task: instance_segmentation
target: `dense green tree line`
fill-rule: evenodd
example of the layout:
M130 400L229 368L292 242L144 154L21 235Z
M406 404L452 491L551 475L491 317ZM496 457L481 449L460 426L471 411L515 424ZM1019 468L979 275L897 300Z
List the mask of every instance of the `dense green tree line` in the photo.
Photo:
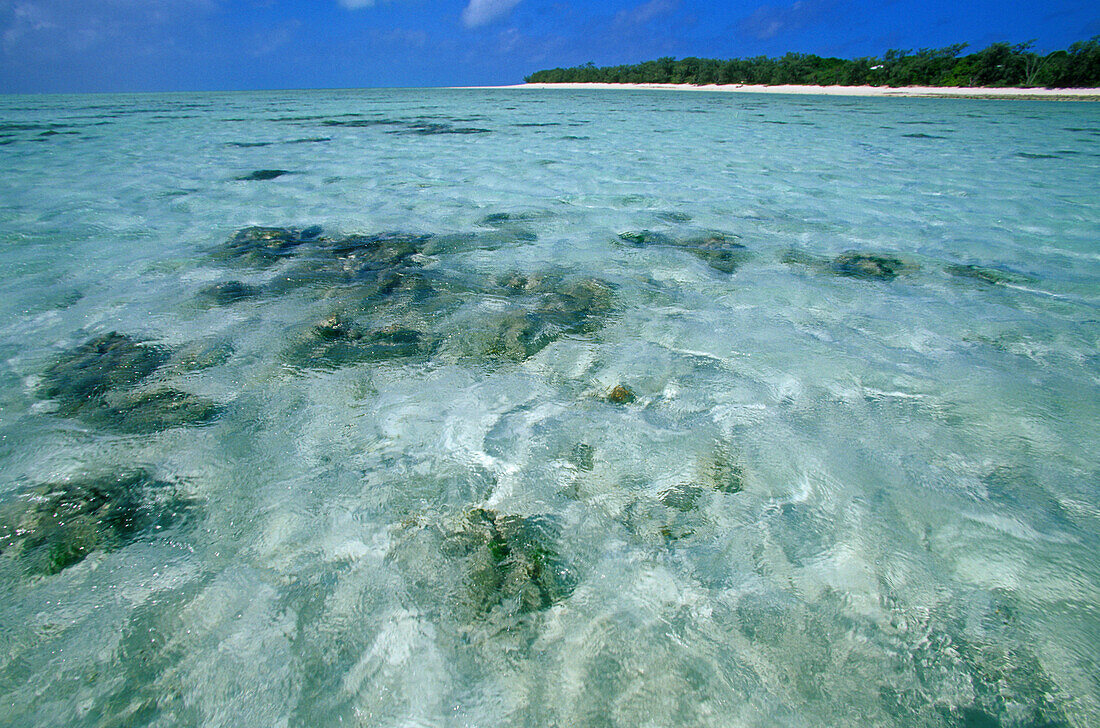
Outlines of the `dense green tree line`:
M824 58L810 54L789 53L780 58L758 57L726 60L668 57L633 65L597 67L591 63L582 66L538 71L524 78L529 83L599 82L620 83L762 84L910 86L1068 87L1100 87L1100 36L1045 55L1034 53L1031 42L1018 44L996 43L976 53L961 55L967 44L959 44L939 49L922 49L918 51L890 50L880 58Z

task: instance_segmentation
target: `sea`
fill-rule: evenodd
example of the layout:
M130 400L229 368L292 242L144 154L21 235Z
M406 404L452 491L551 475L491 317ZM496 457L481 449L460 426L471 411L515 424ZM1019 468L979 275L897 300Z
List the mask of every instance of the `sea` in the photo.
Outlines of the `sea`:
M828 97L634 90L400 89L0 97L0 723L6 726L751 727L897 726L1083 728L1100 724L1100 104L1080 101Z

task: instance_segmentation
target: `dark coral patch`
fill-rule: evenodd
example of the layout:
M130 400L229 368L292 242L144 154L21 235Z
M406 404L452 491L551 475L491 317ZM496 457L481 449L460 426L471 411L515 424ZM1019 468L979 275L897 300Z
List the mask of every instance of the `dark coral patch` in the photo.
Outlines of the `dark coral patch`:
M891 281L895 279L906 267L904 262L898 258L882 255L853 252L846 252L836 257L832 263L832 271L839 275L867 280Z
M293 254L298 247L317 238L322 232L318 226L303 229L252 226L239 231L212 254L216 260L257 267L267 267Z
M0 508L0 552L17 560L27 573L43 575L55 574L81 561L94 552L118 549L152 532L181 523L195 508L194 501L181 495L176 486L156 479L146 470L126 470L121 472L93 474L70 480L33 486Z
M232 280L206 286L198 292L200 299L207 303L215 305L228 305L243 300L261 295L261 289L236 280Z
M171 359L168 349L144 344L121 334L112 332L91 339L72 350L57 357L47 368L38 389L40 396L58 401L60 415L77 418L91 425L124 433L148 433L179 426L206 423L218 415L219 409L214 403L196 395L169 388L134 389Z
M168 360L169 354L165 349L143 343L117 332L110 333L91 338L71 351L57 357L45 370L38 391L44 397L59 400L64 410L78 408L90 399L100 396L109 390L136 385Z
M431 355L438 343L421 331L396 325L374 328L363 327L340 315L333 315L317 323L304 332L285 353L286 359L292 364L305 368L331 369L358 363L390 361Z
M975 280L992 285L1002 285L1012 283L1022 283L1027 281L1027 277L1001 270L973 265L947 265L944 270L949 274L956 277Z
M265 181L274 179L292 173L288 170L274 169L261 169L236 178L238 181Z

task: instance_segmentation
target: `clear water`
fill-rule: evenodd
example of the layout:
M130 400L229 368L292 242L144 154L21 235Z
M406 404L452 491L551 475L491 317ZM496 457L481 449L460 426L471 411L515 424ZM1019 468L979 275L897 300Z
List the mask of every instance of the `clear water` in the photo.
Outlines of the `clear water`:
M12 726L1039 726L1100 724L1100 353L1100 107L1092 103L826 98L650 92L402 90L0 98L0 500L17 521L39 487L140 467L187 502L189 515L93 545L63 568L35 571L27 549L0 554L0 723ZM43 387L65 352L112 331L169 351L204 345L219 353L205 369L165 365L132 389L158 382L218 404L217 415L200 423L130 429L65 409ZM433 243L401 263L431 294L366 294L345 280L278 286L341 235L391 231L431 234ZM434 342L414 356L327 358L314 325L337 312L367 327L401 323ZM249 266L217 255L236 231L253 225L325 229L271 265ZM711 230L738 237L736 271L723 272L677 242ZM561 325L545 302L577 281L610 298ZM521 542L477 538L509 522L538 530L525 570L508 566ZM843 275L846 250L897 260L896 275ZM542 292L510 297L501 279L551 273ZM203 291L234 279L259 294L212 303ZM513 324L550 327L526 350ZM633 245L618 234L646 230L668 237ZM291 172L267 181L237 179L266 168ZM634 402L608 401L615 385L630 387Z

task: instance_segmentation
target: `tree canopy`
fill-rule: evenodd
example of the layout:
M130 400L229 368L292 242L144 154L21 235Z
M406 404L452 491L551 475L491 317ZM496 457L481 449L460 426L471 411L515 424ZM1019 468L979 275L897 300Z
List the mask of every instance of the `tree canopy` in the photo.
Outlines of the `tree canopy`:
M726 60L665 57L637 64L599 67L591 63L576 67L540 70L524 78L527 83L679 83L699 85L714 84L919 86L1049 87L1053 88L1100 87L1100 35L1089 40L1076 42L1067 49L1042 55L1032 51L1033 43L995 43L978 52L961 56L967 44L958 44L939 49L889 50L883 56L851 59L824 58L811 54L789 53L779 58L761 56Z

